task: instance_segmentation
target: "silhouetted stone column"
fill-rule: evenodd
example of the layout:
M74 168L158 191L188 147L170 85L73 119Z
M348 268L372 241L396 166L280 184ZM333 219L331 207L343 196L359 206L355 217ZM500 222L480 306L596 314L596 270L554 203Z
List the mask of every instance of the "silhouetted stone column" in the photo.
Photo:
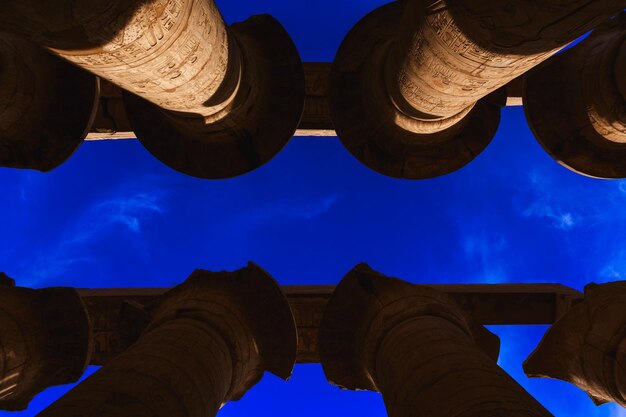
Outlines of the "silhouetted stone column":
M626 408L626 282L615 282L601 285L592 284L586 285L584 301L572 308L547 331L539 345L524 363L524 372L531 377L555 378L569 382L586 391L597 405L613 401Z
M320 328L320 355L325 374L332 383L348 389L364 389L382 392L389 417L479 417L500 415L509 417L550 416L548 412L496 364L499 346L498 338L479 325L472 324L448 296L429 287L410 284L375 272L366 265L359 265L341 281L331 298Z
M134 345L129 348L40 414L44 416L135 417L139 416L188 417L213 416L226 401L238 399L262 377L263 372L267 370L285 379L289 377L295 360L297 339L294 321L287 301L276 282L263 270L252 264L246 268L233 272L212 273L198 269L182 284L166 293L156 305L146 308L152 320Z
M550 56L568 43L626 7L626 0L600 0L541 1L513 0L504 2L479 0L406 0L391 3L373 11L358 23L345 38L335 59L331 76L330 107L338 136L351 153L370 168L389 176L408 178L427 178L452 172L467 164L487 146L498 127L500 107L505 103L505 92L498 89Z
M619 17L595 30L581 43L557 56L527 77L524 94L524 105L528 122L537 139L548 153L561 164L574 171L588 176L604 178L626 178L626 16L623 12Z
M36 169L42 171L48 171L62 164L78 147L89 132L97 108L98 92L98 81L96 77L54 56L40 47L13 35L2 33L0 37L0 167Z
M165 164L190 175L209 178L231 177L252 170L270 159L285 145L295 131L304 106L304 78L302 64L294 44L281 25L270 16L260 15L227 28L213 0L85 0L77 3L72 0L9 0L0 4L0 21L5 29L25 35L70 61L116 84L131 93L125 98L129 119L136 134L146 148Z
M32 398L41 391L51 386L71 383L79 379L89 362L91 351L91 330L87 313L80 298L74 289L66 288L51 288L36 290L11 286L11 282L2 274L4 283L0 285L0 410L18 410L25 409Z

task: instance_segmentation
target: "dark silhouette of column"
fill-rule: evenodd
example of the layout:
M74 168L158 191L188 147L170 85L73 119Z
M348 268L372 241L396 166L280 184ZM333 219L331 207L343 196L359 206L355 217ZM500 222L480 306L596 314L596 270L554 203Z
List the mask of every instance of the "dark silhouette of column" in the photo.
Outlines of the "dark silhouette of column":
M83 304L76 291L70 288L50 288L35 290L13 286L6 276L2 274L3 282L0 286L0 409L13 411L25 409L32 398L41 391L51 386L71 383L79 379L89 362L91 351L91 332L89 320Z
M597 405L613 401L626 408L626 308L626 282L615 282L600 285L590 284L585 287L585 299L569 311L547 331L539 345L524 363L524 372L531 377L552 378L566 381L575 385L585 391Z
M323 369L330 382L346 389L364 389L382 392L389 417L479 417L501 415L510 417L551 416L548 412L496 364L499 346L498 338L479 325L472 324L448 296L429 287L410 284L378 273L363 264L353 269L339 284L331 298L320 328L320 352Z
M505 92L498 89L549 57L568 43L626 7L625 0L598 0L542 1L512 0L503 2L478 0L405 0L391 3L373 11L358 23L345 38L336 56L331 75L330 106L337 134L349 151L370 168L389 176L408 178L427 178L452 172L467 164L487 146L498 127L500 107L505 103Z
M302 64L294 44L281 25L270 16L260 15L227 28L213 0L85 0L77 3L72 0L9 0L0 4L0 22L5 30L19 33L50 49L64 58L114 83L128 91L125 100L130 122L139 139L149 151L164 163L187 174L207 178L231 177L252 170L272 158L287 142L296 130L304 106L304 78Z
M0 167L36 169L42 171L48 171L62 164L78 147L89 132L95 113L98 97L98 81L96 77L62 60L37 46L14 35L3 33L0 36Z
M251 263L247 268L232 272L212 272L197 270L182 284L167 292L157 304L145 308L152 319L137 341L125 351L40 414L45 417L100 416L104 417L141 416L186 417L213 416L226 401L238 399L261 378L264 371L269 371L285 379L289 377L295 360L297 339L294 321L287 301L276 282L264 271Z
M574 171L588 176L604 178L626 178L626 81L626 14L622 14L593 31L584 41L554 58L527 76L523 97L527 120L537 139L547 152L561 164Z

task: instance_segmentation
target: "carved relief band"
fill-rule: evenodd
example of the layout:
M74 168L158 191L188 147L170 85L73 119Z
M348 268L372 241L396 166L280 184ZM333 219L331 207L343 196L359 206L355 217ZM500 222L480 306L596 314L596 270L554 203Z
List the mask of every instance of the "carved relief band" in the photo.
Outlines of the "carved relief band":
M79 2L56 0L44 3L36 0L11 0L0 4L0 21L6 29L23 35L70 61L125 89L125 100L129 119L133 129L146 148L164 163L190 175L208 178L223 178L242 174L268 161L285 145L297 127L302 111L304 99L304 82L302 65L296 49L288 35L277 21L267 15L257 16L227 28L213 0L115 0L108 2L89 0Z
M549 57L570 42L622 10L626 5L626 1L603 0L539 1L510 0L501 2L490 2L482 0L407 0L389 4L373 11L354 26L341 45L332 68L329 100L332 115L338 135L349 151L370 168L389 176L416 179L448 174L466 165L488 145L498 127L500 107L506 103L506 93L502 87Z

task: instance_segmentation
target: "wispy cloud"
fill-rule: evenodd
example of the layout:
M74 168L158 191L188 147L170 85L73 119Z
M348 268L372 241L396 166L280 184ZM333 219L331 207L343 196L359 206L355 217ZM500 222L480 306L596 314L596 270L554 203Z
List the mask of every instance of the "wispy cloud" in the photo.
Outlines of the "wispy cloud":
M545 170L535 169L528 174L526 181L517 192L516 201L519 215L525 218L544 221L545 227L554 229L563 234L565 239L561 250L567 251L576 267L576 273L586 281L606 281L626 279L626 249L623 249L623 239L626 234L626 180L612 181L601 181L578 177L569 179L566 175L558 179ZM541 223L536 224L541 227Z
M614 404L610 404L611 409L609 417L626 417L626 409L621 407L621 406Z
M475 278L481 282L490 283L500 283L508 281L508 274L506 265L500 255L507 247L507 242L503 235L488 235L484 233L472 234L464 236L461 243L465 256L472 266L470 269L474 271Z
M574 212L573 202L569 195L556 192L554 185L550 179L537 170L532 170L527 181L532 195L529 203L525 204L525 208L521 212L522 216L529 218L533 217L538 218L547 219L550 225L560 230L566 231L574 229L579 223L582 217L579 209Z
M526 186L519 193L523 195L519 213L524 217L546 219L551 227L564 231L572 231L578 228L582 228L604 226L608 224L622 224L626 219L626 181L607 181L587 180L593 182L557 183L546 172L536 169L528 175Z
M614 253L611 257L600 270L600 277L605 281L609 281L622 280L626 279L626 250L621 249Z
M81 231L71 239L79 241L89 239L98 234L119 226L130 233L137 234L141 233L141 225L144 220L156 214L162 214L163 210L160 204L162 197L161 193L152 191L148 192L140 192L114 197L98 203L89 208L80 223L79 227Z
M21 273L29 282L20 279L20 285L31 286L36 286L48 280L62 277L77 264L93 261L94 256L89 249L94 244L113 235L125 234L132 235L136 245L141 242L142 226L156 216L164 212L163 204L164 194L156 189L150 188L138 190L135 186L119 190L102 200L94 202L76 216L74 221L65 226L60 234L60 238L55 242L42 248L37 256L28 256L29 263L23 267Z
M319 217L329 212L338 201L338 196L334 193L326 196L317 198L309 199L296 198L279 200L257 208L245 215L251 223L262 223L273 220L311 220Z

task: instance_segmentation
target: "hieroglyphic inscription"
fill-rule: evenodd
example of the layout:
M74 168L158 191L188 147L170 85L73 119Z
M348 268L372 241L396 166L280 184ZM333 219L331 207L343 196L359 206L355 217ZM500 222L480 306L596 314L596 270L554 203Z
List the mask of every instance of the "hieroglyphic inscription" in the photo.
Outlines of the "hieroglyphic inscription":
M101 28L93 23L112 22L109 27L117 28L117 32L101 40L104 44L95 51L55 50L57 54L138 95L166 109L189 112L205 115L213 113L204 104L216 91L223 82L227 72L229 43L226 28L220 14L212 0L150 0L131 9L126 16L105 16L84 26L89 37L102 38Z
M566 35L558 44L554 32L543 36L540 25L550 26L566 15L568 19L561 31L572 38L585 32L576 33L576 29L584 29L580 22L588 20L591 15L589 10L579 10L575 6L550 9L546 12L519 1L509 1L505 7L499 4L491 7L483 1L481 10L473 10L478 6L470 0L454 2L447 0L434 0L425 2L413 2L407 9L409 13L414 13L416 26L404 29L412 32L410 45L397 74L389 74L396 77L399 92L406 101L420 112L440 117L448 117L458 114L483 97L524 73L556 52L568 42ZM501 45L497 34L510 32L517 36L517 44ZM541 16L543 21L527 23L522 17L527 16ZM534 52L529 52L527 44L533 42Z

